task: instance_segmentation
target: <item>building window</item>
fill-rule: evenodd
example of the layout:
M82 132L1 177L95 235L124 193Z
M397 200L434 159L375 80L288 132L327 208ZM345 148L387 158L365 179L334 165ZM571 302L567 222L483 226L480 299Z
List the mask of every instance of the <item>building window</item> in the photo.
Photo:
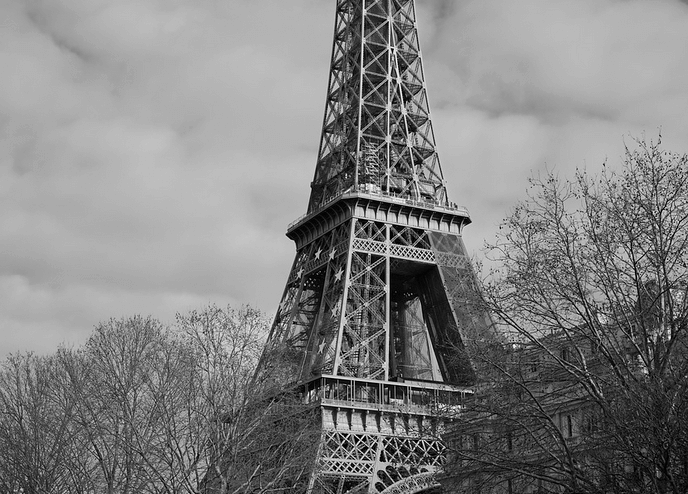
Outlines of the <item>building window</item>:
M583 419L583 431L587 434L595 433L598 429L597 417L592 409L589 409L584 412Z
M536 357L535 356L533 360L530 364L530 366L529 368L531 373L537 373L538 369L539 359Z
M573 425L573 420L571 415L567 414L565 417L565 433L566 437L570 438L573 437L574 430Z

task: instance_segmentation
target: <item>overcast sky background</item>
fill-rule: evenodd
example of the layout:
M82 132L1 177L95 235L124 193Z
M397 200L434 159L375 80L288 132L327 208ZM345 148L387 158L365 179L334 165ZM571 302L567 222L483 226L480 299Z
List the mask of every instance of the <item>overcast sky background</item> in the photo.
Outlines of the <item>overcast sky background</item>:
M99 321L141 313L172 323L175 314L213 302L220 305L249 303L271 314L277 307L294 254L294 246L284 235L287 225L305 212L319 142L334 21L335 0L0 0L0 357L19 350L51 351L62 343L79 345ZM618 165L629 135L656 137L660 126L667 149L688 153L688 3L677 0L417 0L417 13L433 119L440 157L452 201L468 207L473 220L464 236L470 251L480 258L483 241L492 239L499 223L516 201L524 197L530 174L547 166L569 177L578 166L596 172L604 160Z

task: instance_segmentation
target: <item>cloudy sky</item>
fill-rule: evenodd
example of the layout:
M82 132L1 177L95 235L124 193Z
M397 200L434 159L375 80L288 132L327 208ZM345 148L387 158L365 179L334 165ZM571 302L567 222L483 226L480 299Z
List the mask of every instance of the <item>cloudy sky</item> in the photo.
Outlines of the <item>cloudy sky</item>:
M250 303L271 314L277 306L295 250L284 234L288 224L305 212L320 134L334 17L335 0L0 0L0 357L18 350L50 351L61 343L80 345L99 320L146 313L171 323L175 313L206 305ZM660 126L667 149L688 153L688 2L676 0L417 0L417 12L435 131L451 200L469 208L474 222L465 231L466 244L476 257L515 201L524 197L528 175L547 166L569 176L578 166L597 171L603 160L617 164L629 135L656 137Z

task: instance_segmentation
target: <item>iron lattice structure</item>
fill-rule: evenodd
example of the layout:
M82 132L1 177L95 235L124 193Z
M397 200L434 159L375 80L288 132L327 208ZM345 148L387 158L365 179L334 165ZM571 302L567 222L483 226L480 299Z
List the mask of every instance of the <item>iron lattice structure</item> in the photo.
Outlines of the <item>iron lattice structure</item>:
M474 340L487 332L488 319L470 310L475 278L461 238L462 228L471 222L467 211L449 202L435 144L422 65L413 0L338 0L330 75L321 142L307 215L290 226L286 235L296 242L297 252L258 373L279 367L282 381L297 381L306 402L319 404L322 416L322 439L308 489L313 492L411 493L438 489L433 476L444 462L444 448L439 438L445 412L456 408L476 377L467 352Z
M448 205L445 185L437 156L421 59L413 0L338 0L329 84L320 148L308 211L313 212L344 191L366 184L371 191L379 191L406 199L428 201L440 205Z

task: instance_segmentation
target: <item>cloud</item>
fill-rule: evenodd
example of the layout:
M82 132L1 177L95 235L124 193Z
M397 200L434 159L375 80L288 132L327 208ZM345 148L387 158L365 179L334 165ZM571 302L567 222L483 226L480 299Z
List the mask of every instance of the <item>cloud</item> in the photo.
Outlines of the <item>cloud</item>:
M668 98L678 97L685 102L684 88L688 78L686 69L688 32L683 28L688 20L688 8L675 1L659 1L650 6L643 1L589 0L527 0L520 2L493 0L463 2L455 15L444 21L455 28L443 30L442 55L448 66L457 73L463 85L463 98L472 106L491 113L525 113L556 122L577 116L615 120L621 119L642 124L656 117L675 118L681 109L660 104Z
M688 95L688 35L684 27L688 22L688 8L682 2L665 0L651 4L636 0L526 0L521 2L477 0L457 3L450 16L436 17L438 25L426 62L434 119L443 166L456 201L467 204L474 213L475 223L465 231L467 243L475 252L514 202L522 198L530 172L547 166L569 175L577 167L595 169L606 159L617 164L623 151L623 135L656 135L661 127L667 147L686 151Z
M267 5L227 5L214 2L121 2L71 1L3 3L0 60L7 69L0 78L0 232L0 281L6 294L0 315L7 337L0 354L23 348L51 349L60 337L32 338L28 333L82 336L102 318L139 311L170 319L175 311L211 301L261 302L267 270L288 270L292 246L283 236L286 224L305 208L306 196L296 201L294 191L307 194L318 137L318 118L306 118L314 110L303 104L316 85L312 60L292 56L271 32L291 17L303 14L306 4L289 11L270 11ZM303 44L311 44L304 31L295 35ZM276 304L280 288L273 287L271 304ZM261 29L248 20L263 18ZM321 101L313 105L320 114Z
M151 314L171 322L174 313L208 303L252 303L270 313L276 308L293 258L294 246L284 235L287 225L305 212L320 134L330 56L334 3L317 0L236 0L10 0L0 4L0 168L0 355L21 349L48 351L61 341L81 342L98 321L135 313ZM477 255L484 238L490 239L499 220L523 194L530 172L550 165L566 173L577 166L595 167L607 157L614 162L622 151L622 135L662 128L668 148L688 150L688 77L685 27L688 5L677 1L601 0L417 0L417 10L435 131L451 200L469 207L474 222L466 231L467 246Z

